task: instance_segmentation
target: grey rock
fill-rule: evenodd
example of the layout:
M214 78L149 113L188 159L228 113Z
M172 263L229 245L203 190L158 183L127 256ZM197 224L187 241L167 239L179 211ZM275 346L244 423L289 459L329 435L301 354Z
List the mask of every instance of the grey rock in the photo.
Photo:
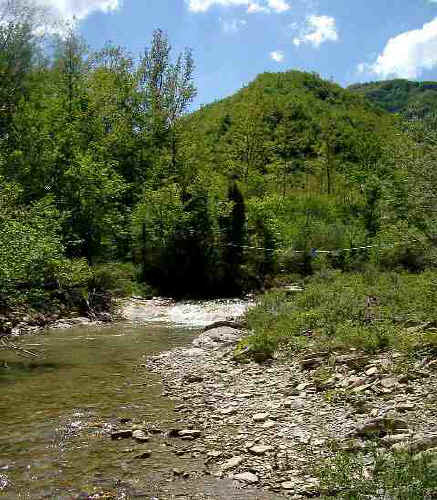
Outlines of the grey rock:
M253 415L253 417L252 418L254 422L265 422L269 417L270 416L266 413L260 413Z
M268 452L273 450L273 447L269 446L261 445L257 445L252 447L248 450L253 454L258 455L263 455Z
M197 438L201 436L202 432L199 430L190 430L186 429L188 430L183 430L179 431L178 435L183 438L185 437L193 438Z
M148 442L149 440L149 438L144 431L140 430L135 430L134 432L133 430L132 436L136 441L141 442Z
M249 483L250 484L254 484L258 482L259 480L258 476L252 473L248 472L244 472L244 473L237 474L233 476L233 479L235 479L241 482Z
M225 463L222 468L224 472L225 471L234 468L238 466L245 460L243 456L234 456Z
M225 327L220 327L209 330L201 334L198 338L193 341L193 345L196 347L209 348L213 348L217 347L221 345L229 345L236 344L240 339L242 335L242 331L232 328L224 326Z

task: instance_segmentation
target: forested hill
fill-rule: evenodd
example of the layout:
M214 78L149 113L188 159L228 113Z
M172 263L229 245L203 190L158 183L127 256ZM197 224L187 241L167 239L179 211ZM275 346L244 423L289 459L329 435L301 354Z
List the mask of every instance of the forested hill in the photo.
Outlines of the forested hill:
M416 82L399 79L379 82L374 82L351 85L348 89L353 92L364 96L369 100L381 108L394 113L405 113L422 118L437 112L437 82Z
M291 71L284 73L264 73L246 87L230 97L206 106L186 118L186 125L191 129L194 141L207 148L215 164L220 166L220 171L244 181L248 189L256 189L277 177L279 168L286 183L300 185L299 172L316 173L322 158L328 157L343 174L356 173L357 168L361 171L381 158L382 148L394 131L394 119L383 111L376 109L363 97L322 79L315 74L296 71ZM327 193L332 191L331 179L325 179Z

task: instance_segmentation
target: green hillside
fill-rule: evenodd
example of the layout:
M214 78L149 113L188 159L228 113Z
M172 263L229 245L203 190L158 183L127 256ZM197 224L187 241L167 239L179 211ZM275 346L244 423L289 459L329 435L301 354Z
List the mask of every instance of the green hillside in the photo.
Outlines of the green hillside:
M191 139L207 150L209 158L222 174L237 178L244 182L248 193L259 194L273 189L280 170L285 190L302 184L302 174L318 177L328 195L336 191L332 178L320 179L330 173L323 174L321 164L325 160L335 166L336 174L350 180L363 175L368 167L373 172L383 153L382 149L394 132L395 122L391 116L381 110L376 109L362 97L309 73L291 71L284 73L265 73L233 96L206 106L185 119L186 134L191 135Z
M385 81L351 85L348 89L351 91L364 96L381 108L394 113L405 113L412 116L423 118L437 112L437 82L416 82L399 79Z

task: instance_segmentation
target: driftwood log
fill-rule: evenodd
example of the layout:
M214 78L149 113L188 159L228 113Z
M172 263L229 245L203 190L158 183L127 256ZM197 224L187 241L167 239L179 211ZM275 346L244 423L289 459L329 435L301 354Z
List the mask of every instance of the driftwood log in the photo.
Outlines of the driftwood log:
M223 321L218 321L211 324L207 326L202 329L202 333L216 328L224 327L228 327L239 330L246 329L247 327L246 323L242 321L241 322L237 322L228 320L221 320Z

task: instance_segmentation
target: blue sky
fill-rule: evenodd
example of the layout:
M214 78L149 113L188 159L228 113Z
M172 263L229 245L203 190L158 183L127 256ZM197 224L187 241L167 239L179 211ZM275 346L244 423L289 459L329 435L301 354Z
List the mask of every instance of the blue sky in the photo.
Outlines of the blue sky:
M377 80L398 77L423 80L437 79L437 0L111 0L37 0L53 7L66 16L77 16L80 30L93 48L101 47L108 40L125 47L134 55L138 55L150 40L153 30L159 27L166 31L176 51L189 47L193 49L196 63L196 81L199 92L197 104L206 103L234 92L261 72L294 69L314 71L343 85L361 81Z

